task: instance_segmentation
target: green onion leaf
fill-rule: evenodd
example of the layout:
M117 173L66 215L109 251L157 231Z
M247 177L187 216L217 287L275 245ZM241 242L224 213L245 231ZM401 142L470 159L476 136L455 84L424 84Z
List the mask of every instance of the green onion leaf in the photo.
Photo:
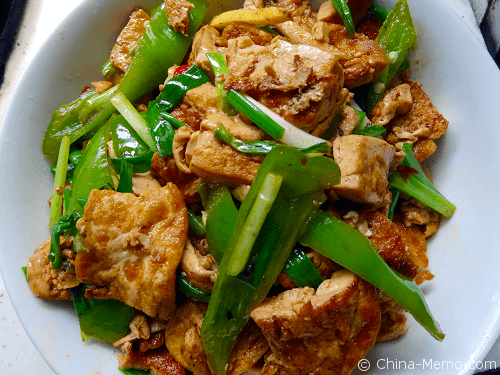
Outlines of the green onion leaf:
M149 132L149 128L147 123L135 108L125 96L121 91L117 90L113 95L110 100L113 105L124 117L136 132L141 139L145 142L150 149L157 152L156 146Z
M219 109L231 116L236 116L236 111L224 98L226 92L223 88L224 86L224 82L216 79L223 74L228 75L229 73L225 61L223 54L219 52L211 52L206 54L216 78L215 82L217 97L218 105Z
M204 235L206 233L206 229L201 219L189 208L187 209L188 213L189 228L191 228L196 235L196 236L200 237Z
M184 276L180 276L177 278L179 285L179 290L187 296L199 301L208 303L210 299L210 295L193 286Z
M49 224L49 228L51 228L57 220L58 220L62 213L63 191L65 185L67 170L70 146L70 137L64 136L61 141L58 158L55 177L54 186L51 203L50 217Z
M345 0L332 0L332 3L335 9L341 18L343 22L345 27L349 33L350 37L353 37L355 33L355 27L350 10Z
M307 287L317 288L324 280L323 278L310 259L301 248L295 247L291 252L289 257L286 262L284 268L289 277L290 277L296 286L300 288Z

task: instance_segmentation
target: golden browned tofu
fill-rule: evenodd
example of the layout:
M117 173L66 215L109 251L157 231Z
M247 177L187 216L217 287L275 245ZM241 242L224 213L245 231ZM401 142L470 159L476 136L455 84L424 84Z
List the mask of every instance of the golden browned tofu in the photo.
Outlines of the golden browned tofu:
M272 353L265 358L265 366L261 374L299 375L306 374L349 374L374 344L380 327L381 315L375 288L348 270L343 269L334 273L331 279L325 281L315 290L307 287L289 290L277 296L269 298L251 312L251 316L260 328L269 343Z
M302 44L293 44L280 38L274 38L270 45L264 46L256 45L249 37L240 37L236 39L229 40L226 57L228 61L228 68L231 75L225 82L225 88L247 92L257 100L296 126L307 132L315 131L314 135L320 135L327 129L347 94L342 88L344 83L342 68L338 62L336 55L312 45Z
M251 184L256 175L262 161L264 157L257 155L245 154L237 151L215 138L214 134L209 131L202 131L197 136L196 145L193 151L192 156L189 162L189 167L193 173L207 182L218 183L224 184L231 187L236 187L242 184Z
M61 300L70 300L71 297L69 289L77 286L81 283L76 277L73 265L72 239L68 240L61 236L60 241L63 262L60 270L56 270L52 268L52 263L48 258L51 240L49 239L42 243L36 250L33 256L30 257L27 264L27 275L29 287L37 298L43 298ZM70 254L70 258L65 256Z
M404 314L394 309L391 309L382 314L381 326L377 338L377 343L390 341L394 340L407 333L409 328L407 324L406 325L407 318Z
M340 63L344 70L344 87L351 89L371 82L375 82L379 76L388 64L388 61L383 50L377 42L362 34L357 33L351 38L343 26L334 24L329 24L331 29L330 38L330 43L349 57L340 59Z
M169 25L179 32L187 36L189 27L189 18L188 16L189 12L194 6L193 4L187 1L183 0L164 0L165 7L165 11L168 21Z
M394 145L399 149L403 142L407 142L412 143L415 156L419 162L430 156L437 149L434 140L442 136L445 132L448 126L448 121L440 114L427 95L422 89L422 84L407 79L406 83L410 85L410 91L412 98L412 109L405 114L396 116L388 125L388 130L386 138L387 142Z
M186 369L190 371L195 375L211 375L206 356L204 350L200 335L200 331L203 320L203 314L207 309L207 304L189 299L178 308L175 314L167 324L165 332L165 343L167 348L174 358Z
M78 221L77 226L83 237L86 250L78 252L75 264L78 279L92 284L96 287L87 289L89 297L118 299L142 311L150 316L168 320L175 310L175 290L176 270L182 255L188 227L187 210L182 195L175 185L169 183L164 187L150 191L139 197L131 194L105 190L94 190L90 193L88 202L85 206L83 218Z
M427 250L427 245L424 236L417 227L405 227L401 222L399 217L395 217L395 222L390 221L388 218L378 212L374 211L369 213L366 217L370 233L369 238L375 248L388 265L400 273L413 279L418 275L420 271L426 269L428 265Z
M333 143L333 156L340 168L341 172L341 182L332 188L339 196L358 203L367 204L377 207L383 206L391 202L391 194L387 187L388 183L387 179L389 170L394 160L395 148L386 142L377 138L358 135L349 135L336 138Z
M193 89L188 90L181 100L176 106L172 112L172 115L195 130L199 130L201 121L208 116L218 111L217 102L217 96L215 87L210 83L206 83Z
M123 71L127 71L131 62L133 55L132 50L136 45L137 42L144 33L147 25L151 17L142 9L138 9L132 13L127 24L119 35L111 52L110 61L113 66L122 70Z

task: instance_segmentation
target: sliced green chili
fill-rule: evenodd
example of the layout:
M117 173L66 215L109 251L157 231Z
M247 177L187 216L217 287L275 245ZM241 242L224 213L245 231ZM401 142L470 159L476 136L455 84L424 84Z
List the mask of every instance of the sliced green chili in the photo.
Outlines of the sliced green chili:
M204 235L206 233L206 229L203 223L199 217L189 208L187 209L188 213L189 228L192 229L196 236L200 237Z
M122 159L120 163L120 167L119 172L120 177L118 185L116 190L117 192L128 193L132 193L132 182L134 170L134 166L126 161L126 159Z
M60 240L60 235L66 231L71 229L75 226L77 221L81 216L77 213L72 213L60 216L58 220L54 223L51 229L51 235L50 250L48 258L52 263L52 267L57 270L61 267L62 259L61 261Z
M302 249L295 246L287 260L284 268L287 274L298 288L307 287L317 288L324 280L323 278L310 259Z
M217 97L218 105L219 109L231 116L235 116L236 112L235 108L228 103L224 98L226 92L224 89L224 81L216 79L222 75L229 75L228 69L226 65L224 55L219 52L211 52L206 54L216 78L215 82Z
M390 268L373 247L369 240L358 230L329 214L318 210L308 224L305 232L298 241L303 245L311 248L359 276L386 293L405 309L435 338L441 342L444 338L444 334L430 312L420 289L412 280L399 274Z

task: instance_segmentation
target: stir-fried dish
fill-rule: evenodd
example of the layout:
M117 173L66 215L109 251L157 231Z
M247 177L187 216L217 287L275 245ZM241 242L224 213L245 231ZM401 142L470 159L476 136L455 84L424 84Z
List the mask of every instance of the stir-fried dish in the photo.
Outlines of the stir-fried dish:
M117 364L124 373L179 374L349 374L374 345L399 338L408 331L406 310L437 340L445 339L418 286L434 277L428 267L426 239L436 233L442 216L450 217L456 208L434 187L428 170L420 164L437 150L435 140L445 133L448 123L426 95L421 84L412 80L408 53L415 43L416 34L406 0L400 0L389 13L370 0L327 0L314 9L307 0L245 0L243 8L225 12L203 22L208 6L201 0L166 0L150 13L138 8L133 12L101 69L104 77L84 88L77 99L56 109L42 143L43 154L54 164L55 179L50 218L51 235L27 262L27 283L37 298L73 301L84 341L92 338L108 341L121 350Z

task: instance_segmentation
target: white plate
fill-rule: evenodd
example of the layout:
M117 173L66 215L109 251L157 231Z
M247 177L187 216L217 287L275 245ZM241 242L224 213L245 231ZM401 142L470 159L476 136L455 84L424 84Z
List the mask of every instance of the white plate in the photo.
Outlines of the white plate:
M500 247L498 239L497 216L500 209L497 142L500 138L500 121L497 116L500 94L500 73L485 49L465 24L440 0L409 0L414 21L421 29L413 59L419 62L412 77L423 83L423 87L440 111L450 122L449 130L439 143L438 155L432 157L432 168L436 185L458 208L452 220L443 220L439 233L429 241L430 269L437 277L423 286L429 306L447 335L443 343L435 341L409 317L410 332L398 341L376 346L366 358L372 363L370 373L422 373L471 374L487 354L500 332L500 271ZM40 142L53 110L58 106L76 98L84 86L99 77L99 69L129 13L139 2L135 0L85 0L57 29L48 39L24 74L12 97L0 129L0 193L3 209L0 214L0 267L9 295L28 334L42 355L57 374L118 374L115 350L109 345L94 341L81 343L77 319L70 303L52 302L34 298L25 281L21 270L37 246L48 237L47 225L49 212L46 202L50 196L53 182L49 167L40 150ZM154 6L159 0L147 0L143 6ZM382 4L394 4L395 0L386 0Z

